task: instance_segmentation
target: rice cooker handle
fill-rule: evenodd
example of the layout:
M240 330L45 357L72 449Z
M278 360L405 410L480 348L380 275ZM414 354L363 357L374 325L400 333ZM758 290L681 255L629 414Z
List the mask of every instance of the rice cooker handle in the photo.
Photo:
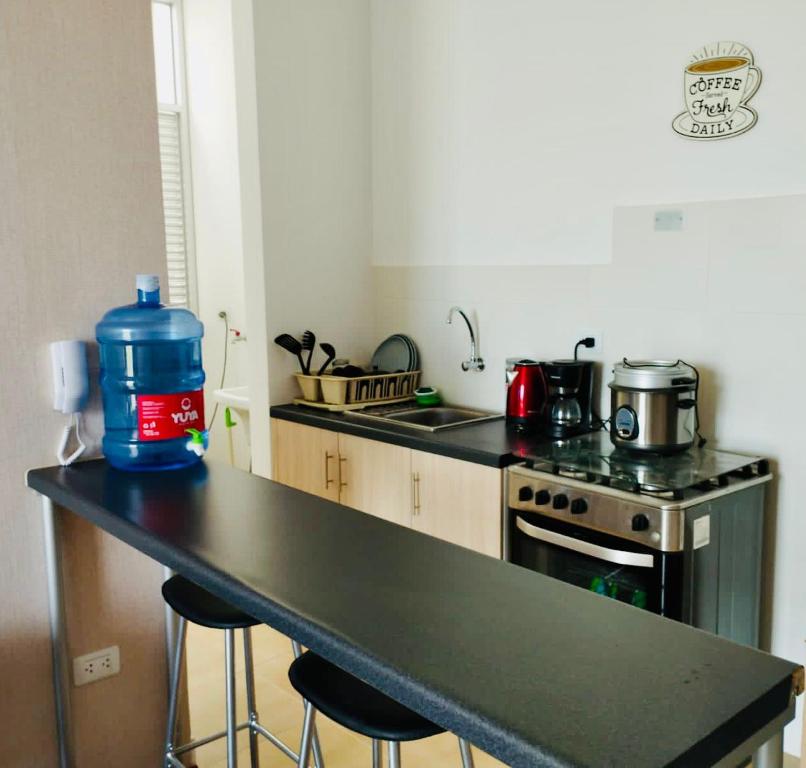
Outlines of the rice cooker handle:
M686 398L677 400L677 408L682 409L688 410L695 407L697 403L695 399L691 398Z
M689 386L697 384L696 379L688 377L678 378L672 379L671 384L673 386Z

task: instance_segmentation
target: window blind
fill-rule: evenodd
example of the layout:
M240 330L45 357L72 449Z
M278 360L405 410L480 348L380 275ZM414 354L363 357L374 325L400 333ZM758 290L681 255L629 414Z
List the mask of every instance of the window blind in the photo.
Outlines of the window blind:
M184 185L182 175L182 153L179 112L168 109L159 109L158 124L162 182L168 279L168 301L170 305L187 307L189 303L189 270L185 213Z

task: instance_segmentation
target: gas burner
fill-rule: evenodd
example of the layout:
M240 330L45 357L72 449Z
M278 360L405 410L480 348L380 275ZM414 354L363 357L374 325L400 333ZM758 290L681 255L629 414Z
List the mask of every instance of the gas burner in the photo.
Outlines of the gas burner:
M552 473L558 476L578 480L584 482L597 483L600 478L596 474L579 470L572 467L557 465L552 468Z
M770 466L764 459L708 449L694 449L670 455L663 455L632 451L614 447L606 433L597 432L561 441L547 442L532 446L529 464L533 469L576 481L659 499L676 501L695 497L703 493L724 488L733 481L768 475Z

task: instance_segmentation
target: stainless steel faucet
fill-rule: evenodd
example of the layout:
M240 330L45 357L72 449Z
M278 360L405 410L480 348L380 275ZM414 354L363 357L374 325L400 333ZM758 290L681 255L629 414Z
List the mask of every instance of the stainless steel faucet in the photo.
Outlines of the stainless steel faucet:
M466 323L470 336L471 346L470 359L462 362L461 364L463 371L483 371L485 366L483 359L477 355L476 337L471 323L465 312L459 306L455 306L450 309L447 319L448 324L452 323L454 313L459 313Z

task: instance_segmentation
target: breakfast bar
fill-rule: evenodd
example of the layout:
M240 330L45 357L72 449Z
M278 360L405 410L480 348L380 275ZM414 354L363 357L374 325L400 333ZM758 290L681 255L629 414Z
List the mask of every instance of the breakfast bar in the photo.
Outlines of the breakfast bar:
M64 681L66 657L58 652L62 629L58 523L60 515L76 514L307 647L424 716L516 768L604 766L737 766L753 754L756 768L781 768L783 727L794 717L796 696L803 690L803 667L541 575L222 464L210 462L174 472L125 473L101 460L69 466L30 470L26 483L44 499L57 703L62 733L62 765L70 765L69 710L60 681Z

